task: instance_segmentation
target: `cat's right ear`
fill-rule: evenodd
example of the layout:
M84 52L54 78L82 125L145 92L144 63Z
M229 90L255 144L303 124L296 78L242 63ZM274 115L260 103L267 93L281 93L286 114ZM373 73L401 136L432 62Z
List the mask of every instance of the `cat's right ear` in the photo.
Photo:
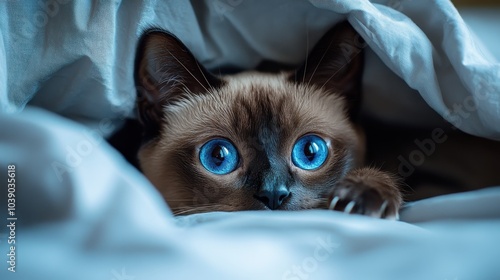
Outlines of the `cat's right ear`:
M144 33L139 42L135 63L135 71L134 75L137 91L137 107L139 115L139 120L145 129L145 137L149 138L153 138L159 134L161 126L164 120L164 106L180 100L188 93L193 94L203 94L208 92L212 88L217 88L223 85L223 81L212 75L199 63L185 45L173 35L157 29L150 29Z
M363 50L367 45L351 25L346 20L336 25L322 37L307 57L305 64L289 77L290 81L300 84L304 84L313 85L343 97L346 101L347 109L348 114L352 117L356 116L361 104L361 87L364 59Z

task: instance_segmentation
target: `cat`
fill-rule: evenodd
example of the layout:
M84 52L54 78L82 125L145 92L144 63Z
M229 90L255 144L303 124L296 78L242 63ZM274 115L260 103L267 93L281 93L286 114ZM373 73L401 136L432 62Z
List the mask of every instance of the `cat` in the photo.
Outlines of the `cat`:
M179 215L218 211L329 209L389 219L396 218L402 199L398 181L392 174L370 167L363 167L365 147L363 132L357 122L361 98L361 84L364 42L348 22L341 22L328 31L315 46L302 66L293 71L283 71L279 73L266 73L248 71L232 75L215 75L207 71L180 40L170 33L159 29L149 29L140 37L135 64L135 80L138 91L137 101L138 117L145 133L138 157L141 170L164 197L174 214Z

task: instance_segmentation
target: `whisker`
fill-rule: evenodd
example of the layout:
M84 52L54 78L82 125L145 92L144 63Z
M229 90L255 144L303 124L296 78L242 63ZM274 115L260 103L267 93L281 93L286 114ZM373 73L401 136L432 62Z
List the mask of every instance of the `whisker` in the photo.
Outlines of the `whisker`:
M187 206L180 206L173 208L171 208L173 214L176 215L183 215L201 213L216 211L235 211L234 206L228 204L212 203L206 203L204 204L199 204Z
M305 79L307 67L309 51L309 36L307 24L306 22L306 54L304 70L302 82L303 84L305 83Z
M187 199L179 199L173 200L169 199L168 202L193 202L193 199L189 198L185 198Z
M203 77L207 84L208 85L210 86L210 84L206 76L202 70L197 60L196 63L196 64ZM209 90L204 89L207 91Z
M329 44L319 61L315 67L315 68L307 84L309 86L319 66L323 60L326 55L326 54L330 48L333 42L333 40L331 40Z
M171 51L167 49L167 51L182 67L204 88L204 90L208 92L208 90L193 74L176 56L175 57ZM202 73L205 78L206 79L205 75L204 75L202 71ZM199 64L198 67L199 69Z
M206 205L200 205L185 207L178 207L174 209L172 209L173 214L176 215L191 214L207 212L220 210L220 205L216 204L208 204Z
M349 64L355 57L361 53L361 51L359 51L350 59L336 71L324 82L321 88L323 88L330 80L346 66L349 65Z

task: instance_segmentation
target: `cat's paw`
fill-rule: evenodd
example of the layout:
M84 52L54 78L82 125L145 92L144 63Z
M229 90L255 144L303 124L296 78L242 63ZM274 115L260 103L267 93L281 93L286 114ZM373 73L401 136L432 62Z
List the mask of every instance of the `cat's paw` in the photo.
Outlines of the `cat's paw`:
M331 192L328 198L328 209L333 210L340 211L351 214L358 214L387 219L398 219L398 212L401 202L399 191L395 191L397 187L393 180L382 180L387 178L376 177L369 179L357 176L349 176L338 183Z

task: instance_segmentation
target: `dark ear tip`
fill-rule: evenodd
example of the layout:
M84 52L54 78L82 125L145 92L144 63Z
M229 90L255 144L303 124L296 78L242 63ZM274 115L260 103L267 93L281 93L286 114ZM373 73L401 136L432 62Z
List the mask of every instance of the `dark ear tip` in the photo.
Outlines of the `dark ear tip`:
M157 37L160 36L164 38L170 38L175 40L180 43L181 42L177 36L170 32L162 29L160 28L153 27L153 28L146 29L142 34L139 40L139 45L145 41L153 37Z
M174 45L178 45L179 47L186 48L186 46L182 43L180 39L172 33L158 28L150 28L145 31L141 37L139 41L139 44L138 49L144 48L155 41L155 40L159 40L162 43L167 45L171 44ZM156 42L154 43L158 43L160 42Z
M136 54L136 67L138 60L142 59L144 55L146 50L153 44L163 44L166 48L170 45L176 45L186 50L186 46L182 43L180 39L172 33L168 31L163 30L159 28L154 27L148 29L143 32L138 41L137 49Z
M365 48L366 44L364 40L361 36L348 21L342 21L334 26L330 31L325 34L323 38L328 38L339 41L345 41L350 44L359 49Z
M183 43L173 34L167 31L157 28L150 28L143 33L139 39L136 53L135 68L137 71L138 64L144 59L147 52L148 51L154 50L153 46L162 46L166 48L171 48L175 47L179 48L186 49Z

